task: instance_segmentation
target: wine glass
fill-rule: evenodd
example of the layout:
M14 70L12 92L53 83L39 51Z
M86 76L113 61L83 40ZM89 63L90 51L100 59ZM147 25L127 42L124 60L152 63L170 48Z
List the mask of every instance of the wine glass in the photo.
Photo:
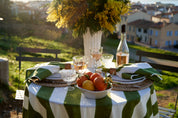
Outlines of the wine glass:
M60 71L61 76L64 82L65 81L67 83L67 87L64 89L68 89L68 91L73 91L75 88L71 86L72 82L74 82L76 79L78 75L77 75L75 70L71 69L72 70L69 70L64 69Z
M90 49L90 53L92 58L95 60L94 63L94 67L95 73L98 66L97 65L98 62L101 58L103 51L103 47L101 47L97 49Z
M114 57L114 55L108 53L104 53L103 55L102 53L102 58L101 59L105 68L111 68L115 66L113 64L112 61Z
M85 69L87 69L87 67L88 61L86 57L81 55L77 55L79 56L74 56L73 58L73 62L74 68L78 74L81 73L81 74L84 73Z

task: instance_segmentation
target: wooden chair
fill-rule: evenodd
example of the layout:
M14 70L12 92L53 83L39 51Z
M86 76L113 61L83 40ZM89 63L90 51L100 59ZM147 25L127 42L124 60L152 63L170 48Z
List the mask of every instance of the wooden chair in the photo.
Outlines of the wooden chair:
M59 57L58 59L58 54L62 53L61 52L60 50L48 49L31 48L19 47L17 47L16 50L17 51L19 55L16 57L16 61L19 61L19 76L18 89L19 89L20 78L21 64L22 61L40 62L58 61L62 60ZM24 98L24 90L20 90L16 90L16 94L15 99L18 100L23 100ZM44 57L39 57L31 56L32 55L37 55L39 53L47 53L54 54L55 56L55 58L51 57L52 56ZM22 54L29 54L30 56L30 57L25 56ZM17 108L17 116L19 111Z
M154 53L150 52L146 52L138 50L136 53L137 56L139 56L139 58L138 62L142 62L142 57L150 57L158 59L162 59L172 61L178 61L178 56L175 56L163 54ZM178 72L178 67L171 66L167 65L160 64L149 62L148 62L152 67L160 70L165 70L173 72Z
M137 56L139 56L139 58L138 62L142 62L142 57L149 57L158 59L162 59L172 61L178 61L178 56L173 56L162 54L154 53L150 52L146 52L138 50L136 53ZM161 107L159 107L159 113L161 118L173 118L175 113L176 113L176 109L178 96L178 92L177 94L175 104L175 108L173 109L169 109ZM172 66L160 64L149 62L148 63L154 68L160 70L165 70L173 72L177 72L178 74L178 67L174 66Z
M59 61L62 59L58 58L58 54L62 53L61 52L60 50L48 49L33 48L17 47L16 50L18 52L19 56L16 57L16 61L19 61L19 80L20 78L21 62L24 61L39 62L44 62L55 61ZM27 57L29 56L25 56L22 54L37 55L39 53L50 53L55 54L55 58L51 57L52 56L48 57L50 56L46 57L40 57L42 56L38 57L33 56Z
M178 92L177 94L175 102L175 106L174 109L168 109L163 107L159 107L159 113L161 118L174 118L174 114L176 113L177 102L178 98Z

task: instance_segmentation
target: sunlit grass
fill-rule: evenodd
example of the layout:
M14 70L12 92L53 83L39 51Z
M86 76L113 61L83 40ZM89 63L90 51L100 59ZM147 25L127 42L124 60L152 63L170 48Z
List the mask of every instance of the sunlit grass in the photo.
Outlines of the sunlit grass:
M173 52L164 50L163 49L151 48L146 47L138 45L128 43L128 46L131 51L133 49L140 50L148 52L152 52L162 54L174 55L178 56L178 53ZM102 43L106 46L104 47L107 48L111 50L112 49L118 50L117 49L117 48L119 44L120 40L116 39L113 39L109 38L107 39Z
M16 51L16 47L20 47L19 46L23 47L36 48L53 49L57 49L61 50L61 52L58 56L58 58L61 58L61 61L71 61L71 60L74 55L73 53L77 54L75 53L81 54L82 52L82 50L80 49L76 49L68 46L67 44L59 42L52 40L46 40L41 38L31 37L21 38L17 36L14 36L8 37L0 35L0 43L2 46L0 47L0 51L1 57L6 58L8 59L9 63L9 87L12 92L13 92L17 89L24 89L25 85L24 80L25 82L25 73L26 69L27 69L34 66L34 65L38 63L43 63L41 62L26 62L22 61L21 69L20 74L20 80L19 77L19 64L17 60L16 62L16 56L18 56L18 54ZM37 56L44 57L46 56L51 57L55 57L55 54L48 54L40 53L37 55L25 54L25 56Z
M161 54L174 55L178 56L178 53L170 52L171 51L166 51L162 49L153 48L149 48L142 46L130 44L128 44L129 46L129 48L131 48L144 51L149 52L157 53Z
M171 89L178 86L178 73L171 72L167 71L163 71L161 72L162 76L161 76L163 80L159 82L155 82L154 85L155 83L155 88L156 90L160 90Z

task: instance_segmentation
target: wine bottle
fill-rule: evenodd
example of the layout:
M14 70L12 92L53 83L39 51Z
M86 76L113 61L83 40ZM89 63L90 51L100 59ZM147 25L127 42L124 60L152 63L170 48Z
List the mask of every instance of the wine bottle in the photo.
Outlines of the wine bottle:
M128 64L129 62L129 50L126 40L126 30L125 32L126 28L126 25L125 24L121 26L121 37L120 42L117 49L116 56L116 65L119 66L123 65L124 64Z

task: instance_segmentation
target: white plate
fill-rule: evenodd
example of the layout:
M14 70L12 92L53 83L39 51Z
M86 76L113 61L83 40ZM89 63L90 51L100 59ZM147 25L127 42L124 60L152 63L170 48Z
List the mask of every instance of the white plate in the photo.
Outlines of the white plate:
M133 84L142 82L147 78L144 77L131 80L127 79L120 78L119 76L115 75L113 75L112 78L113 82L118 82L122 84Z
M46 79L51 80L62 80L60 73L55 73L51 75L46 78Z

